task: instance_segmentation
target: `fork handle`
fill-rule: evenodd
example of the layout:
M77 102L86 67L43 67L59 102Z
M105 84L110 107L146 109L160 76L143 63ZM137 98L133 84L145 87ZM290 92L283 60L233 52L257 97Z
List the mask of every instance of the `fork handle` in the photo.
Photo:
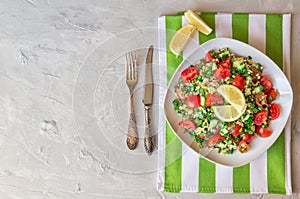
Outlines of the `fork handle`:
M151 155L154 150L155 146L155 137L152 133L152 130L150 126L151 119L150 118L150 106L145 106L145 131L144 144L145 150L149 156L150 155Z
M126 138L127 145L130 150L134 150L137 147L138 143L138 136L136 123L134 111L133 106L133 93L130 93L130 116L128 129L127 140Z

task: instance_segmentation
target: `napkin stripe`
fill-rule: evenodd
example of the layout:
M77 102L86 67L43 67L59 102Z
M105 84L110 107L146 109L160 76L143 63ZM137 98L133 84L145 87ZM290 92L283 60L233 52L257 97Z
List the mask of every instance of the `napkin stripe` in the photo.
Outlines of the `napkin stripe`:
M216 193L232 193L233 191L233 177L232 179L233 172L233 168L224 166L217 164L216 165Z
M216 191L216 186L215 188L216 180L216 165L213 163L203 158L199 158L199 179L198 192L205 193L215 193Z
M159 105L162 105L164 102L164 94L166 91L166 86L164 85L167 85L166 80L167 75L166 69L167 71L166 64L166 40L165 21L165 17L162 17L158 19L158 37L159 43L158 41L159 53L159 60L160 72L159 76L161 85L159 89ZM165 159L166 137L166 122L164 116L163 110L159 108L159 122L158 124L160 128L158 130L158 137L157 141L158 145L158 167L157 184L157 188L159 191L163 191L164 189L165 174L165 170L164 168L166 164Z
M283 42L283 70L287 76L287 77L291 82L290 65L290 42L291 18L291 14L285 14L284 16L283 14L282 29L283 34L282 38ZM286 153L286 194L288 195L292 195L291 184L291 157L290 153ZM285 128L285 143L291 143L291 116L290 116L287 122L287 124ZM290 144L285 144L285 150L287 151L291 151Z
M248 43L248 30L249 18L249 14L232 14L232 37L235 39L242 41L246 43Z
M199 154L195 153L189 146L184 143L182 143L182 187L181 191L184 192L197 192L198 190L198 178L199 168L198 170L199 164ZM183 57L185 58L189 56L189 54L193 52L194 50L198 45L198 34L195 33L190 41L188 46L184 49L183 53ZM182 17L182 26L183 26L189 23L188 22L185 17ZM191 170L195 170L192 173Z
M198 191L204 193L213 193L216 191L215 187L216 179L215 181L216 175L216 168L215 164L214 164L209 161L205 159L200 157L199 160L199 177L198 175L199 180ZM199 38L199 45L213 38L215 38L216 35L215 30L215 17L216 13L201 13L201 16L206 22L213 30L211 34L207 36L202 33L199 32L198 36Z
M268 174L268 188L269 192L285 194L286 193L280 190L285 190L285 152L284 141L285 143L284 136L284 130L275 143L270 148L267 153L268 169L267 168ZM267 14L266 25L266 53L282 70L283 66L282 33L282 15ZM274 165L278 165L275 168Z
M215 21L216 37L224 37L231 38L232 36L232 18L232 14L224 13L218 13L215 17Z
M249 36L248 40L249 44L255 47L262 52L265 53L266 32L266 15L264 14L250 14L249 17Z
M260 157L250 162L250 192L253 193L268 193L268 189L267 166L267 152L264 152ZM266 33L266 15L264 14L253 14L249 15L249 25L248 40L249 44L255 47L265 53ZM256 31L259 30L261 31Z
M250 193L250 164L246 164L246 165L239 167L233 169L233 192L236 193ZM248 39L249 15L247 14L232 14L232 37L235 39L248 43Z
M182 25L182 16L165 16L165 27L167 31L166 38L166 45L167 52L166 56L167 62L167 83L168 83L173 74L173 73L182 61L182 57L176 58L174 54L171 53L168 45L172 37L178 29L180 29ZM181 166L182 160L181 156L177 157L171 157L167 155L165 157L165 161L167 164L165 167L165 183L164 190L170 192L179 192L181 189ZM182 144L180 140L176 136L171 129L168 124L166 124L167 128L166 129L166 147L169 143L173 142L171 146L166 148L166 154L181 154Z

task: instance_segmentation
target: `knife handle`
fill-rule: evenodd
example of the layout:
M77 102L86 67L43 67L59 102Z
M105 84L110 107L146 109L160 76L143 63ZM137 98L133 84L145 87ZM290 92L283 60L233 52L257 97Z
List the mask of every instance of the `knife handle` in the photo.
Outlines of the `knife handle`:
M149 156L150 155L151 155L154 150L155 146L155 137L152 133L152 130L150 126L151 119L150 118L150 106L145 106L145 131L144 144L145 150Z
M130 116L128 129L127 140L127 145L130 150L134 150L137 147L138 143L138 136L136 122L135 116L133 108L133 104L132 93L130 95Z

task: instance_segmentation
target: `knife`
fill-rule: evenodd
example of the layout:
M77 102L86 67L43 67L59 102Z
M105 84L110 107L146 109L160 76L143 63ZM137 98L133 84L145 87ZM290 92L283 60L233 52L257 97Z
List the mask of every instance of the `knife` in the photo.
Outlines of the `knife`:
M151 155L154 149L155 145L155 137L152 133L152 130L150 126L150 120L151 122L150 115L150 108L152 104L153 96L153 86L152 69L153 49L153 45L151 45L148 50L148 51L145 64L146 68L145 78L144 93L143 101L145 110L145 132L144 143L145 151L149 154L147 155Z

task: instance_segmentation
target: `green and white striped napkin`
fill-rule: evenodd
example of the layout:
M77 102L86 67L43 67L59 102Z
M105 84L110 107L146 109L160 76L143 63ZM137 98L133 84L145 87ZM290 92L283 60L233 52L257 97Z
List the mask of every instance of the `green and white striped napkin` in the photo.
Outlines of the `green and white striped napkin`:
M158 181L158 190L169 192L189 192L212 193L259 193L292 194L291 185L290 144L291 139L290 118L282 133L278 139L270 149L258 158L245 166L234 168L226 167L212 163L202 158L177 138L175 134L167 124L162 112L160 114L160 126L163 126L158 135L158 148L159 158ZM193 43L201 44L210 39L217 37L224 37L233 38L248 43L268 55L284 71L288 78L290 78L290 46L291 14L239 14L217 13L201 13L201 17L214 29L213 33L206 37L203 33L195 34L193 40L184 51L182 55L177 58L168 50L169 42L176 30L180 29L184 24L188 23L183 15L173 16L166 16L160 17L158 21L159 31L159 46L160 44L159 61L161 66L167 66L160 69L160 80L163 85L167 85L173 73L182 61L184 57L188 56L196 47ZM162 85L160 92L160 105L162 107L165 90Z

